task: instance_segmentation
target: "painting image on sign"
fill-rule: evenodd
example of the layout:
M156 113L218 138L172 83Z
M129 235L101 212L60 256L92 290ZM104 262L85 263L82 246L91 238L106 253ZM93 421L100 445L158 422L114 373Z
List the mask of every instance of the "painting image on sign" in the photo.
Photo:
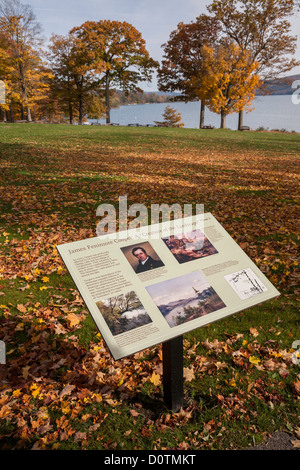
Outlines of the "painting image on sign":
M166 245L177 260L180 264L197 259L209 256L218 253L216 249L203 233L201 230L195 230L179 235L173 235L169 237L163 239Z
M171 279L146 287L149 293L166 321L171 328L203 316L215 311L227 307L200 271L195 271L176 278Z
M111 332L114 336L144 325L153 322L144 308L135 292L132 291L128 293L123 294L104 300L99 301L96 303L99 309Z

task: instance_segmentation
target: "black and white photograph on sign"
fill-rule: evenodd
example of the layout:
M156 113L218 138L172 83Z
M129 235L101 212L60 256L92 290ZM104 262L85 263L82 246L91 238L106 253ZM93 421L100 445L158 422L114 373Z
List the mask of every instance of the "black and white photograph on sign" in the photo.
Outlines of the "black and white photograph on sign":
M121 248L121 250L134 270L137 274L164 266L164 264L155 251L152 246L149 242L144 242L142 243L133 245Z
M247 268L240 271L224 276L226 280L231 286L237 294L241 300L245 300L253 296L261 293L266 291L267 289L266 287L250 268Z
M177 260L180 264L188 262L197 259L209 256L218 253L216 249L212 244L207 238L201 230L192 230L194 231L187 232L183 234L173 235L169 237L163 239L166 245Z
M144 308L138 297L134 291L131 292L99 301L96 303L113 336L115 336L128 331L153 322Z
M174 327L206 315L215 311L227 307L200 271L196 271L146 287L147 290L170 327Z

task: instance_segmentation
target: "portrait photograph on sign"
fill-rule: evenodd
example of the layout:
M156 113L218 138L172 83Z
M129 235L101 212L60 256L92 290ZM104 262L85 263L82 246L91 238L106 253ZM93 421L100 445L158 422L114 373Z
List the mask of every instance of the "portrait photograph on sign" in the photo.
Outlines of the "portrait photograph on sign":
M172 235L163 239L166 245L179 263L185 263L197 259L212 255L218 253L216 249L203 233L201 230L194 230L184 234Z
M138 274L144 272L164 266L164 264L155 251L152 246L149 242L132 245L128 247L121 248L121 250L134 270Z

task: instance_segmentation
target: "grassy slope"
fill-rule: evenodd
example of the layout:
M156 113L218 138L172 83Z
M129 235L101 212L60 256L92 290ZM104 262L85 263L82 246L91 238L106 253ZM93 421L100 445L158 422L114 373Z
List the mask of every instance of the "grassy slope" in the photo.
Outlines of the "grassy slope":
M299 191L298 168L300 135L261 132L239 133L234 131L144 128L0 124L1 210L0 322L3 338L7 346L7 367L3 368L0 389L0 407L2 448L47 448L150 449L154 448L211 449L241 448L261 440L264 434L281 428L297 434L297 396L299 392L298 369L291 361L291 343L299 338L299 321L297 317L297 247L298 235L297 216ZM112 362L55 250L57 244L93 236L95 232L97 206L103 202L117 203L121 195L128 195L128 204L139 202L150 208L150 203L204 203L206 211L211 211L283 294L279 298L185 335L185 367L196 376L185 384L185 408L181 414L172 415L163 407L161 386L152 379L161 373L161 352L159 346L124 360ZM71 312L79 319L75 324Z

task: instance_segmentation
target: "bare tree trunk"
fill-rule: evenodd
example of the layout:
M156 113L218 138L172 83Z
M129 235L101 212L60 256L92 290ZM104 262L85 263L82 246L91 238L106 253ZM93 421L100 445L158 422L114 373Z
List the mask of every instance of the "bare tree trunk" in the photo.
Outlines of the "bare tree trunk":
M26 107L27 111L27 122L32 122L31 110L28 104L27 105Z
M6 112L3 108L1 111L2 117L3 122L7 122L7 117Z
M239 130L241 130L242 126L243 128L244 122L244 112L242 109L239 113L238 129Z
M14 122L14 114L13 109L12 102L10 102L10 122Z
M24 70L21 64L21 62L19 66L20 71L21 81L22 99L23 103L25 103L26 107L27 117L27 122L31 122L32 120L31 115L31 111L28 102L27 88L24 76ZM22 105L23 108L23 104Z
M205 110L205 104L201 101L200 118L200 123L199 127L201 130L204 126Z
M83 121L83 101L82 96L80 93L79 102L79 110L78 108L79 113L78 124L81 125L82 125Z
M70 125L73 125L73 107L71 102L69 102L69 121Z
M84 95L83 90L83 83L84 81L82 76L77 78L76 81L76 99L78 106L78 111L79 115L78 120L78 125L82 125L83 121L83 99Z
M221 123L220 128L225 129L226 127L226 115L224 111L221 111Z
M109 73L106 73L106 82L105 93L106 111L106 123L109 124L110 124L110 92L109 94L110 80Z
M78 124L81 125L83 124L83 93L82 80L81 80L79 88L78 103L78 109L79 115L78 120Z

